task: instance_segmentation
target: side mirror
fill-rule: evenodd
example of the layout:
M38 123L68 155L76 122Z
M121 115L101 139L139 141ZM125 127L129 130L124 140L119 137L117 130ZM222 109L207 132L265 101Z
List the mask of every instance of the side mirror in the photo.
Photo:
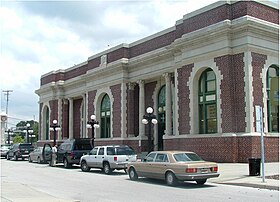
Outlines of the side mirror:
M144 158L143 157L142 162L146 162L147 160L148 159Z

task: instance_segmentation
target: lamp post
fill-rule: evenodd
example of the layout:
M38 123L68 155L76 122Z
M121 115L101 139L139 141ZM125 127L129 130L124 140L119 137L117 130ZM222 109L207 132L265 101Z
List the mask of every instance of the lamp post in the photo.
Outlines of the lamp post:
M7 143L10 144L10 133L13 133L13 129L12 131L9 127L8 130L4 131L7 132L8 136L7 139Z
M148 107L146 110L147 114L143 116L142 123L146 125L147 123L148 125L148 152L154 151L153 150L153 141L151 135L151 128L153 123L154 125L158 123L158 122L155 115L153 113L153 109L152 107Z
M60 126L58 125L58 121L54 119L52 123L54 124L50 125L50 131L53 131L54 133L54 137L53 146L57 145L56 144L56 132L61 130Z
M95 128L99 128L100 126L99 127L99 123L96 119L96 116L95 115L91 115L91 120L87 122L87 128L91 128L92 130L92 145L94 148L94 141L95 137L94 130Z
M29 132L33 133L33 129L32 131L30 123L27 123L26 126L27 139L27 143L29 143ZM32 143L32 136L31 138L31 145Z

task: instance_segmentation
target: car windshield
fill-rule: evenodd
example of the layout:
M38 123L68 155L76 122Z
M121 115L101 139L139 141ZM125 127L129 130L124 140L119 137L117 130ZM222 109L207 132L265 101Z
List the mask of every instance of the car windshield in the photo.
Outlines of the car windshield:
M29 148L33 149L34 147L30 144L22 144L18 147L21 149L29 149Z
M175 154L173 155L175 160L178 162L182 162L195 161L203 161L197 154L193 153L177 153L179 154Z
M10 149L10 146L8 145L1 145L1 149Z

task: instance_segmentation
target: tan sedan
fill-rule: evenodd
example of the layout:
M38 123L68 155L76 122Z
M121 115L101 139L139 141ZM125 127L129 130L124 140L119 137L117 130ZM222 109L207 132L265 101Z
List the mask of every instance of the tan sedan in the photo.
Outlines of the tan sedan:
M141 161L136 162L132 162L128 164L128 173L131 180L136 180L140 177L145 177L149 178L162 179L166 181L167 185L171 186L175 186L178 181L196 181L197 184L202 185L206 182L208 178L213 178L219 176L217 163L211 162L207 162L201 159L198 155L193 152L185 151L156 151L150 153Z

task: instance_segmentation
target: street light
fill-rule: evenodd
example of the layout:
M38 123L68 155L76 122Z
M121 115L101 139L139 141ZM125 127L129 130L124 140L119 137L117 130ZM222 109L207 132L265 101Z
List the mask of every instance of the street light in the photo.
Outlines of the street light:
M9 127L8 130L4 131L8 133L7 143L10 144L10 133L13 133L13 129L12 131Z
M27 123L26 126L27 139L27 143L29 143L29 132L32 133L33 133L33 129L32 131L30 123ZM31 145L32 143L32 136L31 138Z
M152 107L148 107L146 110L147 114L143 116L142 123L146 125L148 124L148 152L154 151L153 150L153 141L151 137L151 128L153 123L154 125L158 123L158 122L155 115L153 113L153 109Z
M94 128L99 128L100 126L99 127L99 123L96 119L96 116L95 115L91 115L91 120L87 122L87 128L91 128L92 130L92 145L94 148L94 138L95 140Z
M52 124L53 123L54 124L50 125L50 131L53 131L54 133L54 141L53 146L57 145L56 144L56 132L61 130L60 126L58 125L58 121L57 120L53 120Z

